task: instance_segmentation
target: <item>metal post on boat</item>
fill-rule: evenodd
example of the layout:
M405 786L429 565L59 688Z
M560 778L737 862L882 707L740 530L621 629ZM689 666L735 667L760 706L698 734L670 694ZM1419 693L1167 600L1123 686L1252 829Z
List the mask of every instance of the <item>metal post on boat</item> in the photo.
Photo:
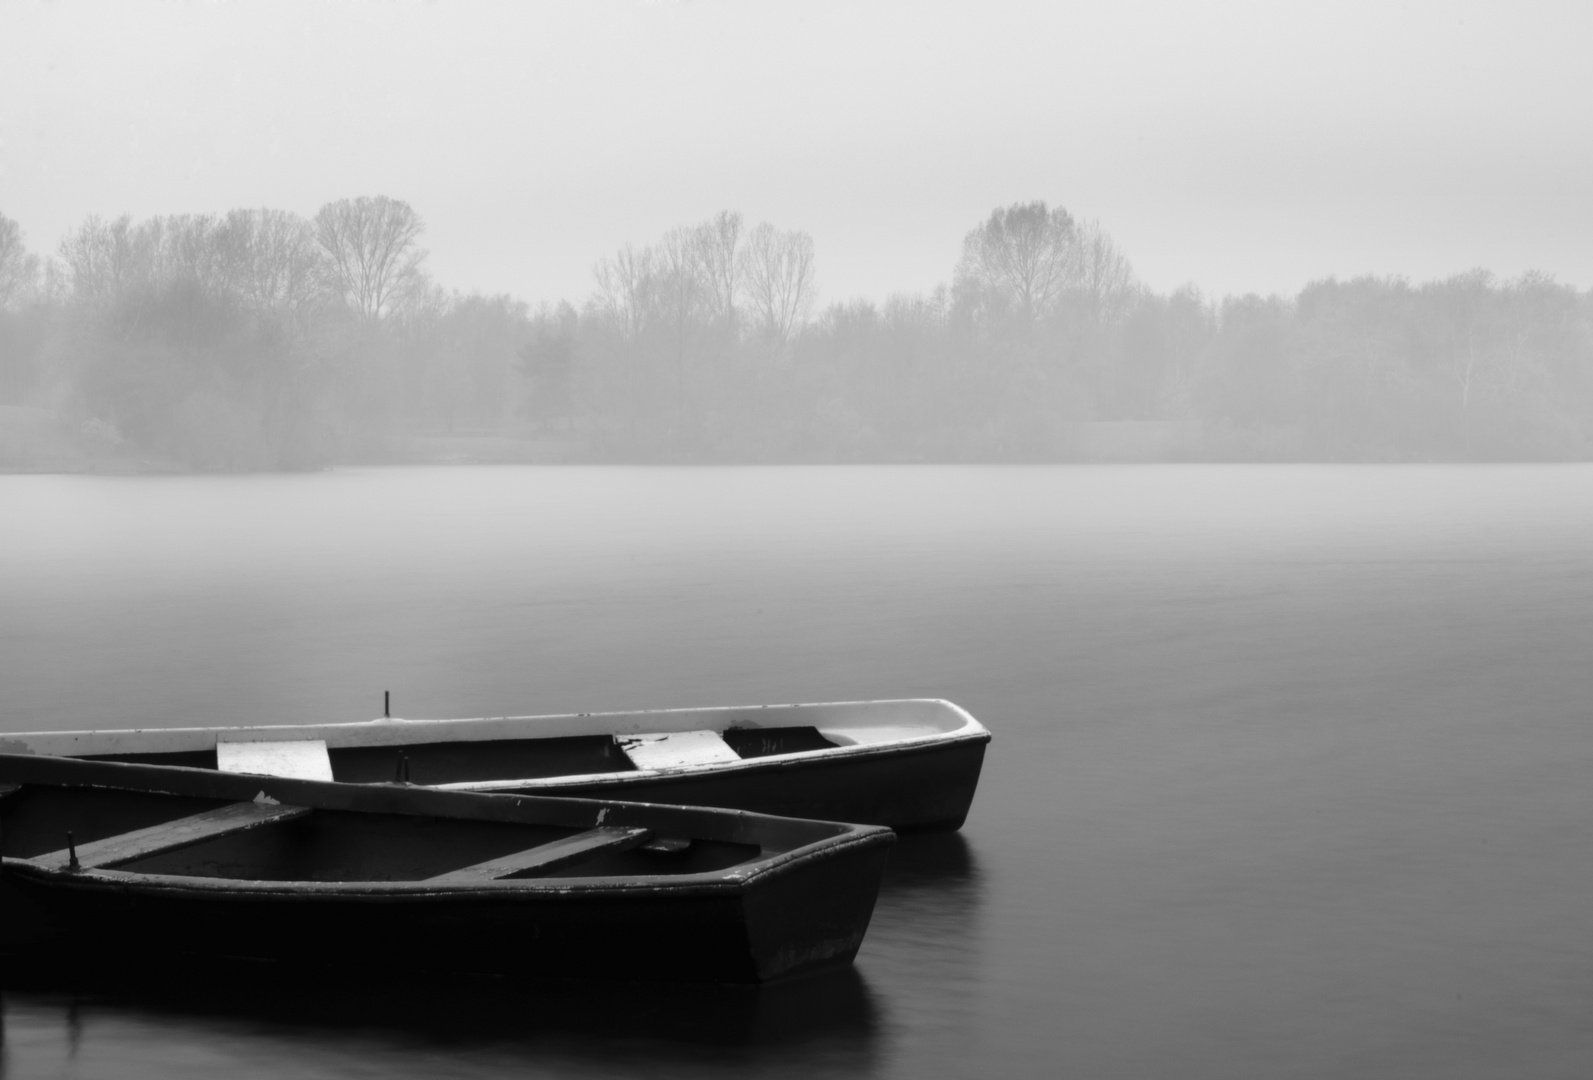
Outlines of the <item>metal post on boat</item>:
M390 718L390 691L384 690L384 718Z
M67 834L69 857L68 870L77 871L81 869L80 863L75 848L74 833L68 829Z

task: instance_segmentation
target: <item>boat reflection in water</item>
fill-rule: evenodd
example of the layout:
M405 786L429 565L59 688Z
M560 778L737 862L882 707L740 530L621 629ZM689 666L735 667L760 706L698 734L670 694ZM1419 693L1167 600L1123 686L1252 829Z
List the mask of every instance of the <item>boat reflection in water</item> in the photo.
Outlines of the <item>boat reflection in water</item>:
M53 1075L66 1059L118 1062L117 1075L171 1076L197 1057L225 1066L229 1075L344 1075L355 1057L386 1075L433 1075L441 1059L491 1072L512 1064L579 1073L631 1067L692 1072L714 1061L754 1070L760 1061L868 1066L879 1026L874 996L856 970L843 969L760 987L470 978L402 982L344 976L306 980L261 964L232 964L190 969L185 979L141 980L136 973L9 971L4 975L5 1075ZM133 1028L143 1029L135 1045L124 1041Z
M947 1075L947 1062L968 1061L968 1047L978 1042L986 947L984 921L988 884L977 841L961 832L901 836L892 851L865 946L857 958L858 968L883 1003L886 1060L891 1061L891 1075L914 1076Z

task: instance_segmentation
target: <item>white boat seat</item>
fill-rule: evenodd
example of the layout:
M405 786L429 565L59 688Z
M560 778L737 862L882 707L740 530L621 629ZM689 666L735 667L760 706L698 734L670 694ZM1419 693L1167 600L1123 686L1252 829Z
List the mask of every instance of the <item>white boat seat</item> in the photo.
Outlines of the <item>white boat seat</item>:
M333 774L326 743L322 740L294 740L296 741L216 742L217 770L224 772L254 774L296 779L332 781Z
M616 741L624 753L638 769L658 770L739 761L743 759L723 739L716 730L693 730L689 731L615 737Z

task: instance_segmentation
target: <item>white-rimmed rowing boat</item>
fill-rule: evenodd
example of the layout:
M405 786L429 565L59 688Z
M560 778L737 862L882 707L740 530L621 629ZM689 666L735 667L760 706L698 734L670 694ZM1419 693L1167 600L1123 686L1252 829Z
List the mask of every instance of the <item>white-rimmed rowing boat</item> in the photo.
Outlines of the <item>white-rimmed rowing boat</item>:
M962 825L974 795L990 733L964 709L941 699L900 700L443 720L376 719L368 722L244 727L143 728L0 734L0 752L45 754L364 783L400 780L447 789L578 796L740 809L778 815L885 825L898 830L955 829Z
M742 812L549 797L490 796L396 784L361 785L30 755L0 755L0 947L20 958L147 965L153 977L186 956L225 956L358 969L461 970L513 975L754 982L851 961L863 939L893 834L884 828L781 818Z

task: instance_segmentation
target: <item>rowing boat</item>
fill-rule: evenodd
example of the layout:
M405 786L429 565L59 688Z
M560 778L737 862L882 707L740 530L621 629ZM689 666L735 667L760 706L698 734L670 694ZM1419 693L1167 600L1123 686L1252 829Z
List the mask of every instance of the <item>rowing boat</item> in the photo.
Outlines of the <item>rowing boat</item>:
M946 700L910 699L816 704L436 720L381 718L365 722L242 727L187 727L0 734L0 753L55 755L361 783L402 780L443 789L574 796L740 809L776 815L884 825L899 830L960 829L971 805L990 732L967 712Z
M732 811L567 798L489 795L396 784L350 784L173 767L0 753L0 947L23 958L46 955L148 965L155 972L181 956L234 957L359 969L456 970L498 974L756 983L852 960L867 928L893 833L878 827L790 819Z

